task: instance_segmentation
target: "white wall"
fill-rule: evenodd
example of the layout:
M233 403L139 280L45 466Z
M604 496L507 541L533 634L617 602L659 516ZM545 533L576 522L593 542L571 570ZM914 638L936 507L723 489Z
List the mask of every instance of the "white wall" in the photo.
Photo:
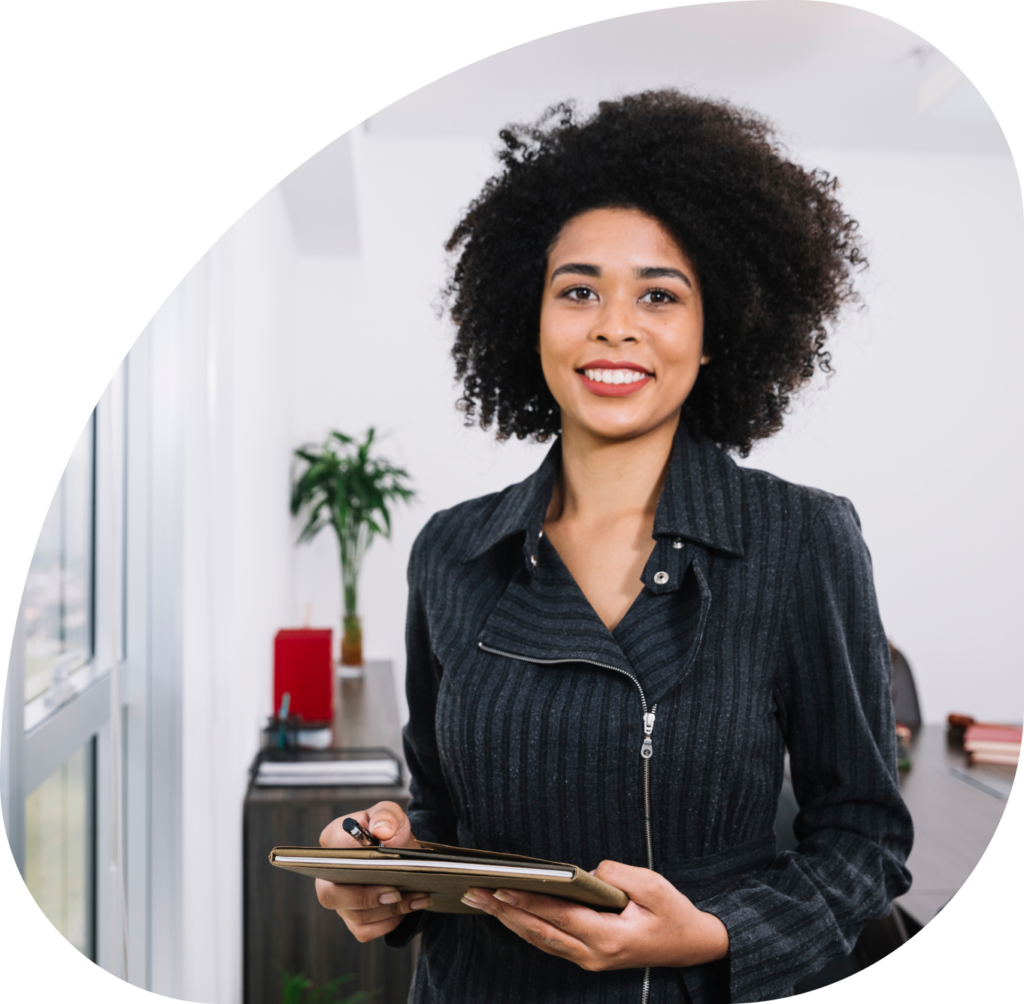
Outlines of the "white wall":
M178 409L183 458L182 499L182 792L180 958L154 977L155 991L195 1001L233 1002L242 999L242 807L249 763L258 748L259 730L271 702L272 636L289 618L292 552L288 511L288 463L293 444L291 385L295 307L295 249L282 199L276 188L233 227L190 273L160 313L173 314L178 343ZM167 616L167 610L153 609L154 618Z
M864 277L865 312L849 318L834 341L835 377L808 393L785 429L752 452L749 464L849 497L858 509L873 558L881 612L889 636L906 655L914 671L925 719L938 722L953 710L989 720L1020 720L1024 711L1024 679L1017 627L1022 598L1019 568L1024 552L1019 503L1021 493L1019 379L1024 361L1019 293L1024 254L1019 182L1009 157L822 151L814 157L844 179L845 201L869 242L871 269Z
M415 535L433 512L462 500L501 488L528 475L539 463L546 448L514 442L499 445L477 429L466 429L453 404L456 398L447 329L434 310L444 273L443 245L462 208L477 191L490 170L488 145L473 141L431 141L369 138L358 129L353 135L362 256L358 259L301 258L299 266L295 411L297 440L321 440L331 428L358 434L371 425L385 435L379 452L409 470L419 496L414 505L397 510L392 541L376 541L366 557L360 586L367 657L394 659L400 689L404 676L405 564ZM299 623L307 603L312 602L314 623L338 629L341 603L336 540L327 531L297 551L292 614Z
M989 719L1021 719L1024 689L1012 615L1020 605L1021 530L1010 509L1020 490L1014 386L1023 356L1015 291L1024 261L1019 188L1012 162L1001 156L830 151L805 156L840 175L848 208L861 222L873 263L863 280L866 311L846 317L832 346L837 370L827 389L811 388L781 434L756 449L746 463L850 497L861 513L887 631L912 662L927 720L940 721L953 709ZM299 260L295 429L299 439L319 439L333 426L352 433L372 424L392 434L381 450L409 467L421 495L416 507L397 516L394 542L376 544L367 558L362 597L367 651L403 663L404 564L414 535L434 510L518 480L538 465L544 447L496 443L486 432L464 429L456 410L448 331L432 309L444 276L442 245L462 209L492 170L489 143L472 140L384 138L356 131L353 135L362 258ZM297 554L292 613L297 622L311 600L316 623L336 625L340 601L335 543L325 535Z

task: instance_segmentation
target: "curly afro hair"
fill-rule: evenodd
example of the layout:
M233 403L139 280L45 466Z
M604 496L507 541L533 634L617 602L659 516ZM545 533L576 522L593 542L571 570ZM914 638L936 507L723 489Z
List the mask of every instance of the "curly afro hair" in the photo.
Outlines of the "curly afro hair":
M457 258L444 293L457 329L453 353L463 393L458 406L486 429L496 423L499 440L514 436L544 441L560 431L560 411L546 384L535 348L548 252L566 223L587 210L613 207L638 209L661 222L697 271L704 305L704 350L711 355L683 406L682 419L692 433L747 456L753 442L779 430L792 393L813 376L816 366L831 371L826 329L847 302L857 300L852 275L865 261L853 221L834 197L839 183L825 171L809 171L785 159L765 119L733 106L662 89L600 104L597 113L580 122L572 102L552 106L536 124L512 126L502 131L501 168L471 205L445 245Z

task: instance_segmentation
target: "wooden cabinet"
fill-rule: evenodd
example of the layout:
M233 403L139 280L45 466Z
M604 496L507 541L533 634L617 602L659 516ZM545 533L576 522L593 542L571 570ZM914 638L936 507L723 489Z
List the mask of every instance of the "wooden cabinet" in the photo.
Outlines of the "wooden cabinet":
M268 861L269 850L278 845L315 846L325 825L335 818L387 799L404 806L409 798L406 785L388 787L257 788L250 782L243 813L244 867L244 1004L281 1004L282 970L290 976L302 972L318 985L353 972L358 978L344 985L345 992L371 991L373 1004L403 1004L408 996L416 945L403 950L389 949L381 940L359 945L336 914L319 906L311 879L271 867ZM387 662L367 663L363 679L336 681L334 745L347 747L388 747L401 758L401 745L391 664Z

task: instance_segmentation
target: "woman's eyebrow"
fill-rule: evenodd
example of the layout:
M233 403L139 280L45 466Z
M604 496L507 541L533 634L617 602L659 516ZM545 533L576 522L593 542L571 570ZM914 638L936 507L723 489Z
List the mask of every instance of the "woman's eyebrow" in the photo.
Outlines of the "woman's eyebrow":
M667 267L648 266L634 269L634 276L639 279L675 278L685 283L688 287L693 288L690 278L678 269ZM552 272L551 281L563 274L574 274L597 278L601 276L601 268L592 264L578 263L567 263L557 268Z
M600 268L594 265L581 263L568 263L555 269L551 276L551 282L560 275L565 274L573 274L584 275L590 277L599 278L601 274Z
M643 279L670 278L677 278L686 284L689 288L693 288L690 278L678 269L666 267L656 267L650 266L636 269L634 273L636 278Z

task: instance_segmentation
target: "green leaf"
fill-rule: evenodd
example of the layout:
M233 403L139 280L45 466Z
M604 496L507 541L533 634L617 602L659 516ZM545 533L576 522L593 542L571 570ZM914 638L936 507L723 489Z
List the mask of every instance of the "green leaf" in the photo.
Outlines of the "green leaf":
M290 507L292 514L303 518L304 524L298 539L300 543L308 542L327 525L333 526L338 540L347 607L353 605L362 555L376 536L390 537L393 529L392 511L396 501L408 502L416 496L414 490L408 486L409 475L406 471L373 454L377 431L370 426L361 442L338 430L332 430L322 446L305 445L294 451L291 482Z
M283 979L282 996L282 1004L304 1004L304 1000L307 990L312 986L312 982L301 973L290 977L282 968L280 971Z
M316 520L314 516L305 526L298 537L297 543L304 543L314 538L324 526L331 525L329 520Z

